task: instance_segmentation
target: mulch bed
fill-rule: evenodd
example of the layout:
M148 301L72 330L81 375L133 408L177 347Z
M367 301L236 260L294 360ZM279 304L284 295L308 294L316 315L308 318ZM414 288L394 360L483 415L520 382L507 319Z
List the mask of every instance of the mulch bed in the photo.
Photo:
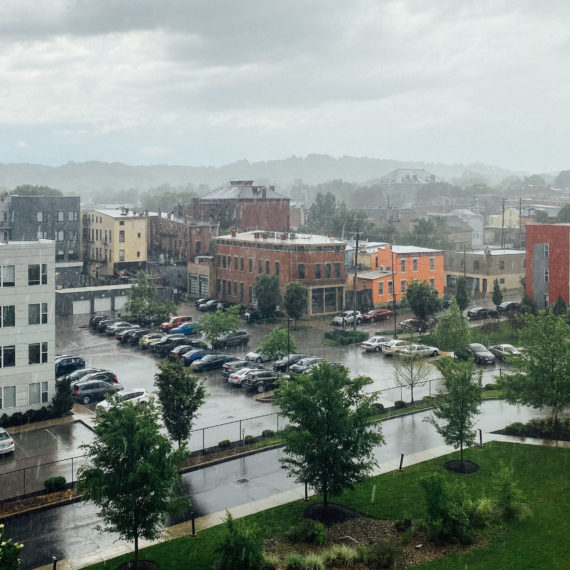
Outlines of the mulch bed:
M475 473L480 468L477 464L471 461L467 460L450 460L444 464L445 468L449 471L459 474L468 474Z

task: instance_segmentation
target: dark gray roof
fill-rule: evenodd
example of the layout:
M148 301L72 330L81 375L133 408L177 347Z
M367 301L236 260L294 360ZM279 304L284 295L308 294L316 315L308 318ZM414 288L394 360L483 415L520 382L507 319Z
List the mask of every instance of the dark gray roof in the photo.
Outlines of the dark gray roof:
M237 181L230 181L229 185L218 187L200 198L203 200L221 200L226 199L230 200L243 199L278 199L280 200L290 198L276 192L273 186L259 186L253 185L253 180L241 180Z
M440 178L430 173L424 169L396 169L384 176L379 181L379 183L384 184L425 184L439 182L443 181Z

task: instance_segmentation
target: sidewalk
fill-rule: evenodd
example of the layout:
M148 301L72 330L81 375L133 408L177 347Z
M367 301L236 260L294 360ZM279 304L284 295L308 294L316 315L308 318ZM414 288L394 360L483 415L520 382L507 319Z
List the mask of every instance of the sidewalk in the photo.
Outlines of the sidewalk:
M116 557L133 551L133 544L123 541L119 541L109 548L91 552L66 560L58 561L57 566L58 570L75 570L99 563L108 561ZM228 509L234 518L239 518L291 502L303 499L306 493L303 486L292 490ZM484 433L484 442L495 441L557 447L570 448L570 442L546 440L537 440L520 437L506 436L498 434ZM405 456L404 461L404 467L430 460L454 452L454 448L445 445ZM147 541L141 540L139 544L140 549L172 539L191 535L192 529L191 520L165 529L162 538L154 541ZM195 519L195 526L196 532L221 524L227 516L226 510ZM387 463L373 470L373 476L398 470L399 465L395 463ZM51 570L54 566L50 564L36 570Z

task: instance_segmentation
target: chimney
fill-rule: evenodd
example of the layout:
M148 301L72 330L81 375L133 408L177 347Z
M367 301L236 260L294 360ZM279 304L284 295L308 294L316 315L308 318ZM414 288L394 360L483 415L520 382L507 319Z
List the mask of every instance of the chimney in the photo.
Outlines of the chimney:
M236 237L237 233L237 232L235 227L231 229L231 237L234 238Z

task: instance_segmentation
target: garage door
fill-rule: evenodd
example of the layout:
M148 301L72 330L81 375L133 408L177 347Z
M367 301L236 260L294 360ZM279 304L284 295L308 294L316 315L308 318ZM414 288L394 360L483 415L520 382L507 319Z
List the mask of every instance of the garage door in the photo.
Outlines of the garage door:
M88 314L90 313L91 305L90 300L76 300L78 301L73 301L73 313L74 315L83 314Z
M111 309L111 299L109 298L96 298L94 301L94 310L95 312L106 311L110 311Z
M125 295L126 296L119 296L115 297L115 310L119 310L123 308L127 302L129 298Z

